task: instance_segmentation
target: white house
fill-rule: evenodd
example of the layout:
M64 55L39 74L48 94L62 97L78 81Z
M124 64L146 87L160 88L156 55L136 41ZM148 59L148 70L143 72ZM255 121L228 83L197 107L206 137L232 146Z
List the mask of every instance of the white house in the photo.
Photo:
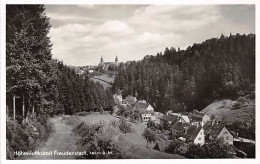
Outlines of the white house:
M121 103L123 99L121 95L114 94L113 97L115 103L117 104L121 104Z
M147 123L151 118L152 115L148 113L146 114L141 114L141 116L143 124L147 124Z
M186 140L194 143L195 144L204 145L205 143L205 132L203 128L199 126L190 126L187 131L186 134Z
M225 144L226 143L234 145L233 144L234 138L232 134L229 131L224 125L225 124L218 123L214 123L214 124L210 122L207 122L204 127L205 128L205 132L208 137L209 140L214 140L222 138Z
M199 125L202 126L206 123L206 122L211 120L210 116L209 116L202 112L194 111L193 111L191 119L191 124L195 126Z

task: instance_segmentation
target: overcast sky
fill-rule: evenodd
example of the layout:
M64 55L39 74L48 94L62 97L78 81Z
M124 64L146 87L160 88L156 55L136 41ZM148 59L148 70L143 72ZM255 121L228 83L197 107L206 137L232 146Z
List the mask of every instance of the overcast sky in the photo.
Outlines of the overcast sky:
M226 35L239 33L244 34L255 33L255 9L254 5L195 5L191 6L183 5L46 5L46 13L50 20L52 27L50 34L53 45L53 57L62 60L67 64L75 66L94 65L98 64L102 55L105 61L114 61L116 54L120 61L139 60L146 55L156 55L157 52L163 52L166 47L174 47L184 49L188 46L194 43L200 43L205 40L214 37L219 37L222 33Z

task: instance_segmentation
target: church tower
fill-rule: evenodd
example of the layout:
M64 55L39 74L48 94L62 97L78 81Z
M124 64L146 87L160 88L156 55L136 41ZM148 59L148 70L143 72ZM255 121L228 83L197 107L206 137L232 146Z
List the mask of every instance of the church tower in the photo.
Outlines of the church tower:
M115 61L116 65L118 62L118 57L116 56Z
M101 65L104 61L103 62L103 57L101 56L100 64L101 62Z

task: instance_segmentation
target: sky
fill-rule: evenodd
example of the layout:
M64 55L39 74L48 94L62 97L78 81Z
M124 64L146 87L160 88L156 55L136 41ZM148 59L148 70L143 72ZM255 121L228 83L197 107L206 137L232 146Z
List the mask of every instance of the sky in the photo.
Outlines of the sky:
M200 43L208 39L215 37L219 37L222 33L226 35L239 33L244 34L255 33L255 5L46 5L46 15L50 18L50 22L52 26L49 35L53 44L52 51L53 57L63 61L66 65L76 66L97 65L100 61L102 55L105 62L110 62L115 60L117 54L120 63L132 60L140 60L147 55L155 55L159 52L163 52L166 47L172 47L184 49L196 43Z

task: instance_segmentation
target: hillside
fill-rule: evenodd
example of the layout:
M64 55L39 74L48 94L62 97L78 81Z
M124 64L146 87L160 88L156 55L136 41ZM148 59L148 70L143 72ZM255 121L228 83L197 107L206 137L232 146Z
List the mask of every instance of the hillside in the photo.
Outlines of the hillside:
M217 101L212 103L202 110L204 112L209 115L214 117L217 120L222 120L228 123L239 122L246 122L250 123L255 116L255 107L254 102L250 104L247 104L243 105L243 107L236 109L234 109L234 107L237 102L238 101L234 101L226 99L226 100Z
M118 121L119 119L109 114L104 114L95 113L85 116L68 116L65 120L71 124L74 125L83 121L85 123L88 125L93 124L101 123L105 123L105 127L103 131L106 132L101 136L105 137L105 136L112 139L112 143L116 145L123 151L132 158L135 159L176 159L183 158L185 157L175 154L170 154L152 149L154 147L155 143L153 143L149 144L149 148L146 147L146 141L142 135L143 132L145 128L145 125L141 123L131 123L133 128L134 132L131 133L126 135L122 135L122 133L118 130L120 129L113 129L111 125L110 126L111 121Z
M234 35L228 36L221 35L220 38L212 38L198 44L196 43L184 50L177 50L173 47L164 49L164 52L160 52L155 55L137 62L133 61L126 65L121 65L118 70L113 87L115 92L119 89L123 91L123 97L130 95L138 95L137 99L144 99L151 104L154 104L155 110L162 112L172 110L176 112L187 111L191 111L195 109L201 110L215 100L228 99L234 100L241 96L245 96L255 89L255 34L243 35L238 34Z

